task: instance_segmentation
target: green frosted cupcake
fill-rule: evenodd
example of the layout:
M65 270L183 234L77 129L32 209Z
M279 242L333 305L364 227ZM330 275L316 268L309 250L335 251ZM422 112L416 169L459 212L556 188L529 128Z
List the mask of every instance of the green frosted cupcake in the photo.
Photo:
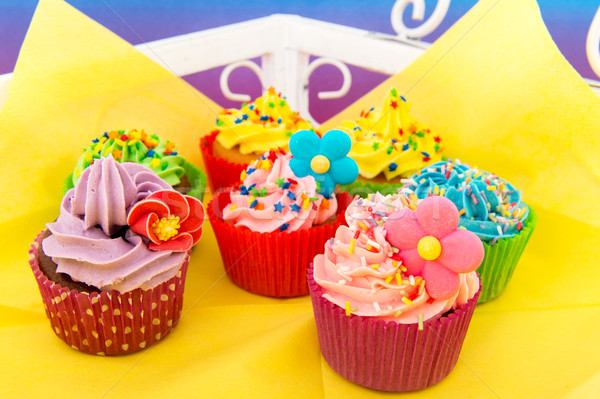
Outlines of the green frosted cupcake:
M432 195L441 195L451 200L459 210L461 227L476 234L484 242L485 258L477 271L480 275L482 287L479 303L489 301L502 293L508 284L521 255L537 223L537 214L523 202L521 193L509 182L493 174L473 168L459 161L448 160L433 164L407 179L402 189L405 193L422 199Z
M82 171L98 159L112 153L113 158L119 162L132 162L140 164L150 169L174 188L183 194L190 195L202 200L206 183L206 177L203 172L176 152L175 144L169 141L163 142L156 134L148 134L143 130L115 130L108 132L93 140L89 148L85 149L83 154L78 160L72 174L67 177L63 184L64 191L74 187Z

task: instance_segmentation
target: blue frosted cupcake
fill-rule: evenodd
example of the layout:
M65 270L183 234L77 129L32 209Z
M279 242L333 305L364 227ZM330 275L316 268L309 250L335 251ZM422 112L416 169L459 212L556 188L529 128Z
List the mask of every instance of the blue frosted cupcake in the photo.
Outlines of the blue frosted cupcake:
M461 227L477 234L484 244L486 254L483 262L477 271L480 275L482 287L479 303L490 300L501 294L510 280L517 263L537 223L537 215L522 199L522 194L509 182L493 174L474 168L457 160L449 160L436 163L422 170L405 181L403 188L420 199L433 195L441 195L451 200L459 210Z

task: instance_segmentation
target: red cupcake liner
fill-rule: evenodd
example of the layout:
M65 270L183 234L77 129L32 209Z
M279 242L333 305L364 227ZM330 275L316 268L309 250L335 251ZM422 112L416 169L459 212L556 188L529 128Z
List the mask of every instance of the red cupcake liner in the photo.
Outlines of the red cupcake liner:
M213 144L219 131L215 129L211 134L200 139L200 148L204 161L209 183L213 193L220 189L230 187L240 180L241 173L249 164L243 164L230 162L222 158L215 157L213 154Z
M45 311L55 334L72 348L86 353L98 355L119 355L134 352L150 346L166 336L176 325L181 315L185 280L190 252L176 276L149 290L136 289L126 293L115 291L104 291L100 293L84 293L64 287L48 279L39 268L38 254L44 231L36 237L29 251L29 262L39 287Z
M346 193L337 194L338 206L336 219L333 223L316 226L305 230L290 232L278 232L264 233L254 232L244 227L236 227L222 220L222 211L230 201L229 192L220 192L208 205L207 212L217 240L226 272L234 284L250 292L262 295L276 297L294 297L308 294L308 286L306 280L306 270L316 255L324 252L325 243L332 237L339 226L345 224L344 212L349 204L349 199Z
M455 366L475 308L481 289L464 305L436 320L428 320L423 323L423 330L419 331L417 324L400 324L368 317L354 315L346 316L345 311L322 296L322 290L314 280L312 265L308 271L308 280L322 355L333 370L346 379L357 384L377 390L399 392L418 390L436 384L447 376Z

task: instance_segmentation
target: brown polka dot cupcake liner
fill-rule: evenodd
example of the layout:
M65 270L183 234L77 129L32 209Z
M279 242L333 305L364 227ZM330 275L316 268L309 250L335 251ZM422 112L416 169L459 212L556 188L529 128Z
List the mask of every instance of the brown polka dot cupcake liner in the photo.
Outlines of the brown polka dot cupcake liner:
M321 353L331 368L342 377L358 385L377 390L393 392L401 392L419 390L440 382L452 371L457 362L481 289L466 303L447 313L438 319L424 321L422 330L418 330L418 324L402 324L370 317L354 315L347 316L345 310L325 298L320 286L314 281L312 265L308 271L308 283L312 301Z
M100 293L84 293L64 287L48 279L39 268L38 254L44 231L36 237L29 251L29 262L39 287L45 311L52 329L58 337L75 350L96 355L121 355L141 350L150 346L162 339L173 329L179 320L182 311L183 297L189 254L180 269L174 277L149 290L136 289L126 293L115 291L104 291Z
M204 161L209 183L213 193L222 188L227 188L237 183L240 179L241 172L247 168L247 164L236 163L230 162L225 159L216 157L213 154L213 144L219 131L215 129L211 134L200 139L200 148Z

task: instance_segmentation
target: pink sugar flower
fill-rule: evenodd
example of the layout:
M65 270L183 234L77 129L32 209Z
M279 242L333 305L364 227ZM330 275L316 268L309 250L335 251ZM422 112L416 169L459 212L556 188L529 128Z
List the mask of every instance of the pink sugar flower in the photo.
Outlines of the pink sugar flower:
M445 197L432 196L421 201L417 208L416 212L410 209L402 209L393 213L385 224L388 242L400 250L398 255L407 269L407 273L422 277L426 282L425 288L431 297L437 299L445 299L450 298L458 292L460 284L459 273L470 273L478 268L484 257L484 248L480 239L473 233L463 229L459 229L459 214L455 205Z

